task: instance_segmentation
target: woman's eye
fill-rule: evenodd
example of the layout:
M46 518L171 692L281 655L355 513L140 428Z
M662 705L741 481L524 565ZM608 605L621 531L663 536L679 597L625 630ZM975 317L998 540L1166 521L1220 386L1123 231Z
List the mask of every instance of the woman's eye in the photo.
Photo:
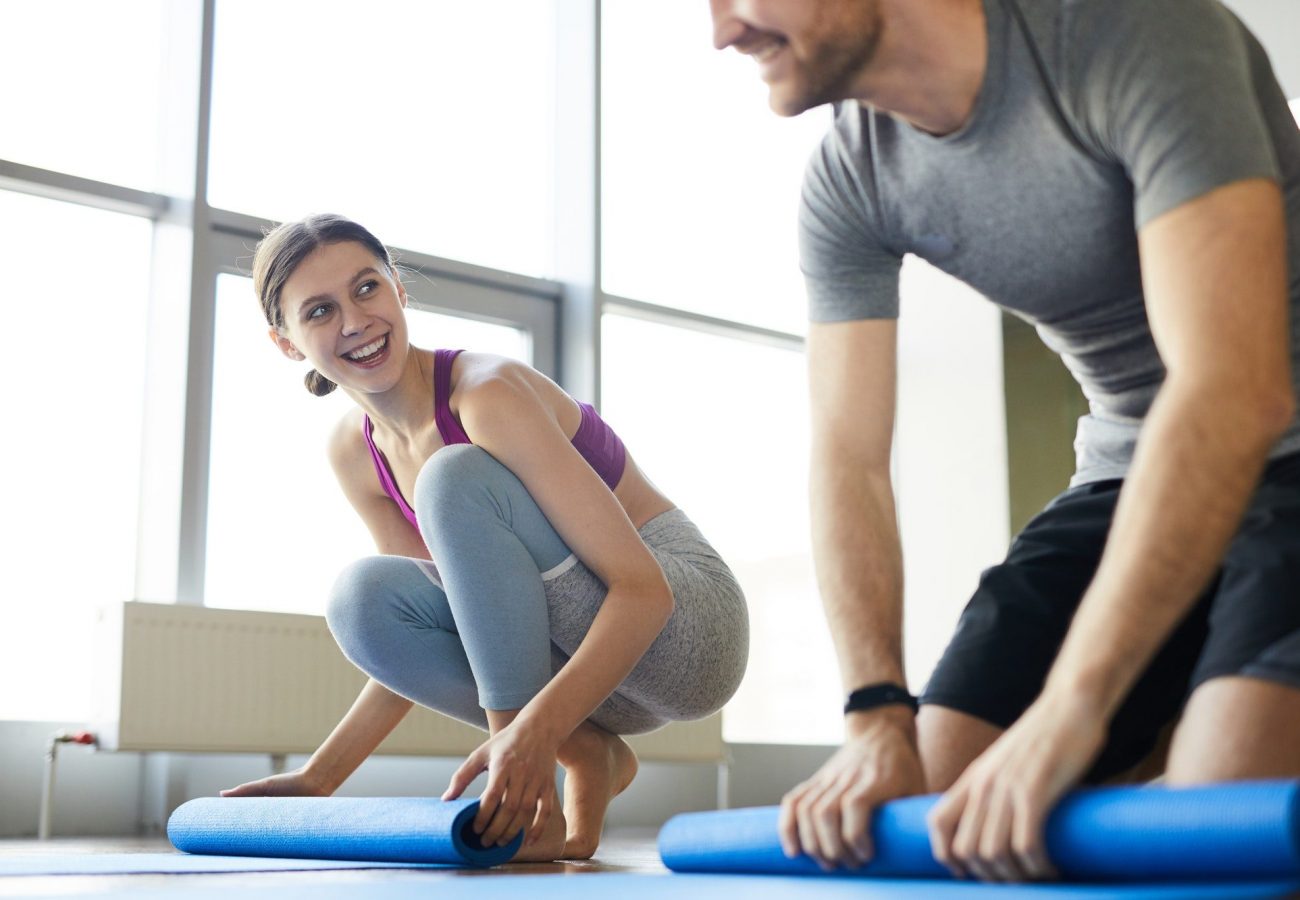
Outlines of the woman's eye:
M308 313L308 319L318 319L324 316L328 311L328 306L323 304L315 307Z
M378 283L374 280L368 280L360 285L358 288L358 295L368 295L378 288Z

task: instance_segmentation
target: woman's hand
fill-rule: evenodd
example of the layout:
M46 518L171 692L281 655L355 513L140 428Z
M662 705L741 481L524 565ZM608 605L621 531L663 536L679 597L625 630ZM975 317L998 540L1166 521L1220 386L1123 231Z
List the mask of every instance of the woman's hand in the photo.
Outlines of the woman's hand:
M460 796L475 777L485 770L489 772L488 783L480 798L480 808L472 824L485 846L508 844L521 829L527 829L526 841L531 842L541 835L554 809L557 795L555 777L559 740L521 718L516 719L474 751L454 774L441 799L450 801Z
M274 775L255 781L242 784L234 788L221 791L219 796L226 797L278 796L329 796L333 792L305 768L295 771Z
M1107 732L1107 719L1097 709L1044 694L1021 718L971 764L930 813L929 826L934 857L961 878L969 874L988 881L1015 881L1050 878L1056 874L1044 847L1044 825L1049 814L1066 791L1076 785L1102 748Z

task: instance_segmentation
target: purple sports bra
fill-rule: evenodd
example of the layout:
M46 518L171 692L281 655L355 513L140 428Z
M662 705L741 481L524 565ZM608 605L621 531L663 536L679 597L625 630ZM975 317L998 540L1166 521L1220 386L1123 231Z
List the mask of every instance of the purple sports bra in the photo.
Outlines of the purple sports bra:
M626 467L626 450L622 441L589 404L576 400L581 411L581 421L571 443L612 491L617 485ZM452 363L462 350L434 350L434 374L433 378L435 423L445 445L472 443L449 405ZM364 418L363 432L381 485L388 496L393 499L408 521L418 530L416 515L398 487L386 459L373 442L373 424L367 414Z

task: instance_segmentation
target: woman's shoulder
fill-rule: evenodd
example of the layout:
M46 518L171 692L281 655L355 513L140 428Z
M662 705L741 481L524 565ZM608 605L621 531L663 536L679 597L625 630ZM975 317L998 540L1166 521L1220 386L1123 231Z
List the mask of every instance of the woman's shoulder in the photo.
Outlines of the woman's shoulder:
M567 394L547 376L519 360L490 353L464 352L457 357L453 374L451 402L454 412L463 417L476 411L517 409L522 405L529 407L541 407L553 416L567 418L568 406L576 407Z
M491 353L472 351L459 351L452 365L453 389L473 388L497 379L516 379L529 380L529 374L545 378L528 364L513 358Z
M547 377L527 364L516 359L495 354L465 351L459 354L453 364L451 400L454 407L458 400L462 403L513 391L525 390L535 392L547 385L559 390Z
M361 409L354 407L347 410L334 425L328 437L327 452L330 463L340 480L351 479L361 473L368 471L369 451L364 432L364 413Z

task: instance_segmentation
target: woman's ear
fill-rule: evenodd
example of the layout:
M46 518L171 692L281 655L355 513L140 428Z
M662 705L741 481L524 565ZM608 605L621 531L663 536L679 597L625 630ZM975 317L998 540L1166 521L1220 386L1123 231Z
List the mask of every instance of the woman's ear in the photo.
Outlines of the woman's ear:
M285 334L273 327L268 329L268 335L276 345L283 355L294 361L302 361L306 359L305 355L301 353Z
M400 304L403 308L407 308L408 299L405 287L398 273L394 273L394 279Z

